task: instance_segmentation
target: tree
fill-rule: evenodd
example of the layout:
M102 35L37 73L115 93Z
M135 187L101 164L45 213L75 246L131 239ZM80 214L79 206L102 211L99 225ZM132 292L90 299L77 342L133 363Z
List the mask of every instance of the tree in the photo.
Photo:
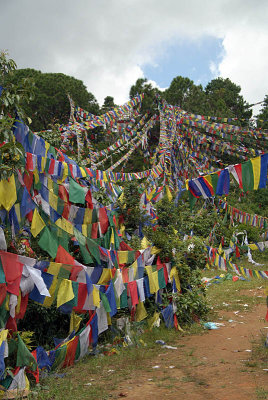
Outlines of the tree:
M131 86L129 94L129 97L132 98L136 96L137 94L141 94L144 93L144 97L141 108L141 113L143 114L148 111L151 110L152 113L156 108L156 94L159 94L160 92L157 88L153 88L152 84L148 82L147 78L138 78L135 84Z
M257 127L261 129L268 129L268 95L266 95L264 99L264 101L261 109L260 112L257 117Z
M101 114L106 113L116 107L117 107L114 102L114 98L111 96L106 96L104 100L104 102L101 108Z
M5 179L10 177L19 166L23 170L24 160L24 150L21 144L16 142L13 133L13 128L15 121L19 118L28 118L23 108L23 104L25 104L31 100L33 96L33 83L31 79L24 78L15 82L17 83L11 83L10 79L14 74L16 70L16 64L14 60L7 58L8 54L7 52L0 52L0 141L1 145L0 150L0 180Z
M37 131L49 129L51 124L59 123L64 124L68 123L70 111L70 104L67 96L69 93L75 104L86 110L95 114L98 114L99 110L99 106L93 94L87 91L86 87L82 81L70 76L60 73L45 73L32 69L22 69L16 71L10 78L10 82L12 83L25 78L32 78L35 82L35 88L34 92L35 96L34 101L30 101L29 104L23 104L26 111L33 121L31 126L32 130Z
M191 79L182 77L183 76L176 76L172 81L168 89L165 90L164 95L165 98L169 104L177 105L178 106L185 109L187 111L189 111L186 105L192 92L195 85L193 81Z
M216 116L235 118L239 119L239 124L247 124L247 121L243 123L243 120L251 118L252 114L252 110L249 109L249 105L244 99L242 95L240 94L241 90L240 86L239 86L234 83L228 78L224 79L225 78L218 77L207 84L205 91L207 98L207 115Z

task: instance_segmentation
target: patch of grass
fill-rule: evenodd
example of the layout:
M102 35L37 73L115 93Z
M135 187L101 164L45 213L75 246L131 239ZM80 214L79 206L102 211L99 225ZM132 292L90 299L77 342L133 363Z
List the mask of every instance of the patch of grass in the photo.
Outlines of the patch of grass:
M196 379L192 376L188 375L189 376L185 376L181 378L181 381L184 382L194 382L195 380Z
M258 400L267 400L268 395L268 391L261 387L257 387L259 388L256 388L256 395Z
M117 354L110 356L104 356L100 354L96 356L89 356L80 361L72 367L60 371L66 373L65 378L56 378L52 375L41 382L40 388L33 389L37 394L29 396L29 399L52 400L73 399L78 400L87 398L100 400L108 398L107 392L114 390L126 377L131 375L135 371L139 370L143 365L143 371L148 373L153 371L151 367L148 367L148 361L156 357L163 350L160 344L155 343L156 340L163 340L170 345L176 345L176 341L182 336L182 333L171 329L166 329L163 323L159 328L154 328L151 330L146 330L140 337L147 346L121 348ZM46 386L47 390L42 390L42 386ZM167 372L164 369L163 373Z
M250 359L245 364L249 367L259 368L260 369L267 368L268 362L268 349L265 345L266 338L267 332L260 331L260 337L256 338L252 338L251 340L252 350Z
M139 347L118 348L118 354L107 356L100 354L96 356L88 356L73 366L59 372L67 374L64 378L56 378L52 375L41 382L41 387L32 389L37 394L28 396L30 400L58 400L71 399L80 400L88 398L102 400L111 398L110 392L116 389L121 383L136 376L136 371L142 371L143 376L147 376L160 385L169 389L177 383L170 378L170 369L161 369L161 379L153 377L153 373L157 371L152 369L151 359L156 364L160 363L162 358L157 356L162 353L167 353L173 350L162 349L161 345L154 342L158 340L164 340L168 345L175 346L188 357L178 357L178 365L173 364L186 375L180 380L186 382L193 382L197 385L206 385L205 381L194 375L192 367L206 364L206 362L198 360L194 355L194 349L180 344L179 339L183 336L201 334L208 334L201 324L192 324L181 333L173 329L166 329L163 323L159 328L147 329L146 322L140 327L145 331L140 337L147 346L143 346L137 341ZM262 289L258 290L259 286L264 286L263 280L252 279L251 281L224 281L219 284L212 284L207 291L208 302L214 307L208 318L216 317L219 310L245 310L244 303L249 305L248 309L252 308L255 304L266 301ZM254 342L252 345L253 349L247 370L251 368L263 367L267 361L267 350L264 346ZM251 296L245 293L250 289L257 291L262 297ZM222 272L210 270L202 273L206 276L213 276ZM259 387L260 396L265 392ZM225 308L223 302L231 304Z
M209 286L207 290L207 299L209 304L213 305L213 310L209 316L214 315L217 311L221 310L234 311L251 310L254 305L265 303L265 297L263 288L266 282L262 279L253 278L248 281L239 280L235 282L231 280L227 280L219 281L219 283L214 283ZM212 277L216 275L220 275L222 271L217 270L203 271L202 274L207 277ZM261 297L247 295L242 292L249 291L247 290L257 291ZM244 304L249 305L245 308ZM263 287L260 290L259 287Z

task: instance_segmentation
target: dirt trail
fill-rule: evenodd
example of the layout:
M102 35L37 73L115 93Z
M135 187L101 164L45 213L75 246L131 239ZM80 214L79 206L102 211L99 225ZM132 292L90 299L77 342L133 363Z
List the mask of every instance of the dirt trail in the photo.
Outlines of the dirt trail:
M149 362L145 367L126 377L125 381L117 389L109 395L113 398L121 398L125 397L132 400L173 399L188 396L192 400L211 400L245 400L264 399L263 395L258 397L258 390L268 390L268 373L262 370L252 369L245 365L251 354L251 340L260 334L260 330L268 325L264 320L266 305L258 305L250 312L245 310L238 313L221 311L219 315L225 318L216 320L225 325L216 330L211 330L203 335L186 336L179 339L173 346L177 346L177 350L166 349L159 347L159 353L157 357ZM158 366L160 368L152 368Z

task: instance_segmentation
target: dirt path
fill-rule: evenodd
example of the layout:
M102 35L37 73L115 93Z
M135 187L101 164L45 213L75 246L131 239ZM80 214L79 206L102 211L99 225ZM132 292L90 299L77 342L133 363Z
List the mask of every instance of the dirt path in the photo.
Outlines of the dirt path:
M259 369L252 369L246 364L251 354L251 340L259 335L261 329L268 325L264 320L266 305L258 305L250 312L245 310L238 313L221 311L217 321L225 325L216 330L211 330L203 335L186 336L179 339L173 346L177 346L177 350L167 349L159 347L159 356L149 362L147 366L126 377L125 381L117 389L109 395L113 398L121 398L125 397L132 400L142 400L173 399L187 396L192 400L212 399L217 400L244 400L265 399L264 390L268 391L268 373Z

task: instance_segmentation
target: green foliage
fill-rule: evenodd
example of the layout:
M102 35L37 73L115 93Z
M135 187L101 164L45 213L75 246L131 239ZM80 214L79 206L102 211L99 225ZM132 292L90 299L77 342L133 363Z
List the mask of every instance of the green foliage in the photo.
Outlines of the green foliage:
M262 107L258 115L257 116L257 127L260 129L268 129L268 95L266 95L263 102Z
M144 97L141 108L141 113L143 114L148 111L152 113L157 110L156 103L156 94L160 93L158 89L152 87L151 82L150 84L146 78L139 78L134 85L132 85L130 89L129 96L131 98L135 97L137 94L141 94L144 93Z
M183 325L192 323L198 319L206 318L206 316L210 309L206 301L202 292L197 288L193 288L195 289L188 290L182 294L176 293L172 295L173 300L177 308L176 314L178 319L179 324Z
M242 191L238 188L233 188L230 192L228 196L228 201L230 205L234 206L242 211L246 212L250 214L255 214L260 215L264 217L268 217L268 192L267 188L260 189L251 191L246 193Z
M193 81L188 78L180 76L176 76L172 81L168 89L167 88L163 95L169 104L177 105L185 110L190 112L199 113L203 114L206 110L202 107L205 102L205 94L203 91L202 85L196 86Z
M102 106L100 111L101 113L102 114L106 113L116 107L116 106L114 102L114 98L111 96L107 96L104 98L104 102Z
M15 81L15 83L10 82L11 77L13 77L16 71L16 64L12 59L8 59L8 54L5 52L0 52L0 85L3 89L0 99L0 143L5 143L0 148L0 179L8 179L18 167L23 171L24 161L24 150L21 144L16 142L13 133L13 127L17 117L16 114L21 118L27 118L22 105L25 104L31 100L33 96L33 82L29 79L23 79Z
M234 83L228 78L225 79L220 77L215 79L208 83L205 89L205 92L207 96L209 115L215 116L228 117L233 117L238 118L240 125L244 125L243 119L249 119L252 115L252 110L249 109L249 105L245 101L240 93L242 88Z
M27 104L23 103L24 108L33 121L31 127L35 131L48 130L51 124L59 123L60 124L65 124L68 122L70 113L70 105L67 95L69 94L75 103L86 110L95 114L99 113L99 107L97 101L92 93L88 92L82 81L70 76L60 73L45 73L32 69L20 69L15 72L9 80L12 83L25 78L32 78L35 82L34 94L35 96L34 101L31 101Z
M173 202L169 202L168 198L165 196L157 205L158 225L156 230L149 228L145 228L144 232L146 236L157 248L161 249L159 255L162 261L169 261L174 268L174 265L177 269L181 287L181 294L176 294L173 299L177 306L177 314L179 323L183 325L192 322L196 318L203 318L208 311L204 296L204 288L201 283L200 269L204 268L207 260L207 254L204 245L204 239L196 236L182 241L183 236L182 232L186 227L181 223L188 219L181 215L183 212L189 216L185 208L176 207ZM169 302L170 296L168 292L165 299Z
M121 198L119 198L116 204L119 216L123 219L123 223L127 232L131 235L134 234L135 230L139 227L140 223L142 225L146 222L147 218L144 211L140 209L140 201L139 184L134 181L125 183L123 194Z
M204 239L197 236L193 236L193 237L186 240L180 241L177 242L177 247L179 250L179 252L183 254L186 262L189 267L190 267L191 271L198 269L204 269L207 261L207 251L204 244Z
M93 196L98 202L99 203L105 206L108 206L111 202L107 195L105 188L100 188L98 192L94 192Z
M59 132L59 124L50 124L49 126L49 130L43 131L38 132L38 136L42 137L45 140L49 143L54 147L58 148L60 147L62 142L60 130Z
M26 312L24 318L18 322L18 330L25 330L34 332L31 338L34 342L34 346L38 345L43 346L48 349L54 346L53 337L62 338L67 337L69 332L70 316L66 314L63 314L57 310L56 306L54 305L49 308L40 305L30 300L29 301Z

